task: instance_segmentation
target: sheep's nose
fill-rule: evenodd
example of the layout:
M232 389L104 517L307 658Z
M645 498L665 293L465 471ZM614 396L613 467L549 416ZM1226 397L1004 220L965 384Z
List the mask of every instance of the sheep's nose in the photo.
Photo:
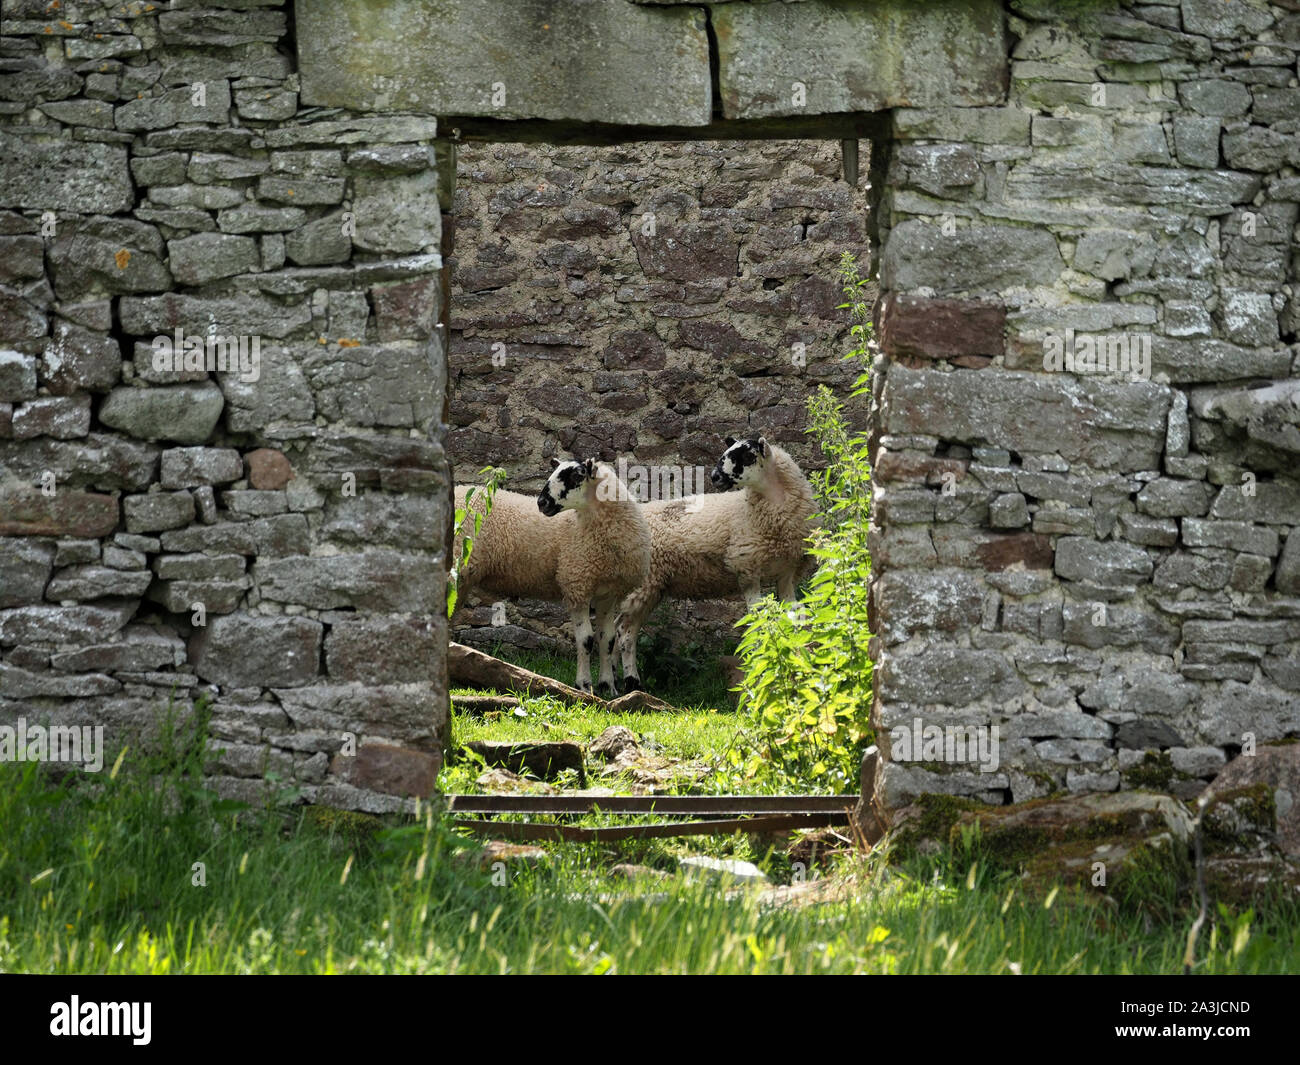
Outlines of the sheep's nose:
M723 482L723 475L716 469L711 472L710 478L713 486L720 486Z

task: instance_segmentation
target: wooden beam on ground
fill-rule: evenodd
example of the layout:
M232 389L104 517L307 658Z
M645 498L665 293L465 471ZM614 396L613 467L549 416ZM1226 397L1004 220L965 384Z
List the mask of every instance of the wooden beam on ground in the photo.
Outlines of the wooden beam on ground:
M451 642L448 647L448 676L451 684L533 696L549 695L572 705L594 705L616 712L647 711L674 711L672 705L644 691L633 691L608 702L598 697L462 644ZM471 712L481 709L500 709L505 707L472 702L477 697L453 696L452 703Z
M514 822L454 820L453 826L497 838L516 840L562 840L584 842L601 842L634 838L664 838L701 835L729 835L737 832L762 833L844 824L848 824L849 816L847 811L840 813L786 814L722 820L615 826L587 828L561 824L544 824Z
M533 696L549 695L571 704L588 705L604 705L604 700L550 678L504 661L465 645L451 641L448 647L447 663L450 683Z
M717 795L595 796L511 794L507 795L449 794L444 796L447 810L454 814L480 814L583 815L595 813L622 814L652 814L662 816L691 816L761 814L839 814L853 809L860 799L858 794L824 795Z

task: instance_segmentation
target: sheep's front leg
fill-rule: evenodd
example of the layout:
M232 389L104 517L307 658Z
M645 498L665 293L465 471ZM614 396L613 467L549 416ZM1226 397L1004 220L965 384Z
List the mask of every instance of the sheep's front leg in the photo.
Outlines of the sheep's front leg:
M591 693L592 687L590 665L590 654L595 639L588 605L584 602L581 606L570 608L570 614L575 638L577 661L577 669L575 685L580 691Z
M788 603L796 601L796 575L793 573L782 574L778 579L778 595L783 601Z
M596 690L596 694L607 699L613 698L617 693L616 683L613 666L613 653L616 639L617 613L617 601L607 601L596 604L596 632L599 643L599 670Z
M761 597L761 583L756 579L751 581L747 581L742 584L741 590L745 600L747 610L752 610Z

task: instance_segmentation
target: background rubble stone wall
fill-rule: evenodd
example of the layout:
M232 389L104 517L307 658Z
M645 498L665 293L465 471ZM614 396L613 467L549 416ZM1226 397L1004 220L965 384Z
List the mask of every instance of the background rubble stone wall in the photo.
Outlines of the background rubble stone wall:
M0 722L105 725L109 749L153 728L169 702L184 715L200 695L211 699L214 783L223 794L257 801L268 769L313 800L383 810L433 787L446 722L445 625L439 616L448 471L441 445L446 356L434 327L439 308L440 187L436 121L428 115L362 115L302 106L286 6L273 3L156 4L5 0L0 28ZM262 375L155 371L150 342L177 330L258 337Z
M450 326L451 426L446 446L458 483L473 483L487 464L507 468L511 491L536 492L550 472L549 458L598 456L641 464L713 468L726 436L763 435L790 451L807 471L825 464L806 432L806 398L822 383L846 400L859 370L842 359L852 344L838 273L841 253L852 253L867 273L865 164L854 186L843 180L840 144L816 141L670 142L603 147L468 143L458 149ZM493 626L492 604L463 607L453 620L459 639L489 648L498 642L515 647L555 646L571 653L567 614L556 604L508 603L505 624ZM744 607L738 597L733 603L666 603L652 623L665 639L715 645L737 638L733 626ZM849 407L855 425L865 428L865 407L858 400Z

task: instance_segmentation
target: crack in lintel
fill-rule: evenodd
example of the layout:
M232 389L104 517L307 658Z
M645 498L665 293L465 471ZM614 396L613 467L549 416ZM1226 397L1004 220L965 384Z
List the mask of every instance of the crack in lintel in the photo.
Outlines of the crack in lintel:
M703 14L708 50L708 58L710 73L711 119L714 122L726 120L725 110L722 97L719 47L716 30L713 24L711 7L705 5L701 10Z

